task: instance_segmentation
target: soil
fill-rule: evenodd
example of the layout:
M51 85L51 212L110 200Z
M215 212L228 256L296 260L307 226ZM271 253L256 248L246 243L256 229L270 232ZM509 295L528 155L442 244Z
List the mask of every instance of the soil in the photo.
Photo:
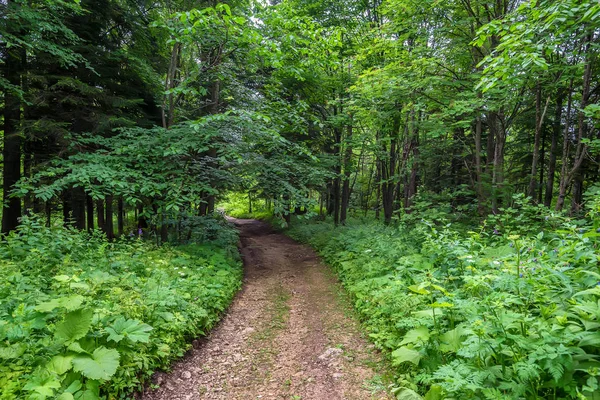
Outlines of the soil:
M319 400L392 399L385 389L381 357L362 335L359 325L341 287L327 266L323 265L311 249L273 231L269 225L260 221L230 219L240 230L241 248L245 269L244 284L221 323L204 339L195 342L192 350L167 373L154 374L152 388L139 396L146 400L263 399Z

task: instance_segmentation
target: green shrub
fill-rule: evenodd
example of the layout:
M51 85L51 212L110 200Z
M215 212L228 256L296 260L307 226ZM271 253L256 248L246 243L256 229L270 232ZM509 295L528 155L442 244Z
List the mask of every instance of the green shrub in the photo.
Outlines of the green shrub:
M396 392L403 399L471 399L600 399L600 278L597 223L593 221L575 221L524 203L491 217L478 227L420 219L413 213L408 223L389 228L374 222L352 221L345 227L333 228L330 223L316 222L308 224L293 223L289 233L292 237L311 244L337 272L354 301L372 340L387 353L398 377Z
M173 359L181 357L189 347L190 339L203 334L214 325L240 286L242 272L235 248L238 239L230 234L228 243L157 248L138 238L127 238L110 243L100 234L89 234L63 228L46 228L34 220L28 220L0 246L0 272L4 278L0 281L0 399L74 399L125 398L158 368L166 368Z

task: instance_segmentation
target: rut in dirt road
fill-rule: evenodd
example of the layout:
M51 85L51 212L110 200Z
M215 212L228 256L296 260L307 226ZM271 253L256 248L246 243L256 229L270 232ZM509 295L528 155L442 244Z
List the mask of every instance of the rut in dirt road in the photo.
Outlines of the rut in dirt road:
M147 400L245 399L275 399L316 400L353 399L392 399L386 393L377 370L380 360L373 348L360 334L358 323L352 318L340 295L340 286L311 249L283 235L274 233L267 224L252 220L232 220L240 230L245 272L244 287L235 299L223 320L208 337L200 343L181 361L175 365L172 373L157 373L152 380L160 388L144 393L141 398Z

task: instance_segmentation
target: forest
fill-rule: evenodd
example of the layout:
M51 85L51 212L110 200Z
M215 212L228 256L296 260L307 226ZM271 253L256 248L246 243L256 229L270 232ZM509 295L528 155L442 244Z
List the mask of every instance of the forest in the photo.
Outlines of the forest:
M223 316L244 281L238 233L226 217L261 219L318 252L342 283L364 331L389 367L386 390L397 399L600 399L600 2L591 0L0 0L0 129L2 133L2 213L0 267L0 399L133 399L158 370L166 370L190 348L192 339L208 334Z

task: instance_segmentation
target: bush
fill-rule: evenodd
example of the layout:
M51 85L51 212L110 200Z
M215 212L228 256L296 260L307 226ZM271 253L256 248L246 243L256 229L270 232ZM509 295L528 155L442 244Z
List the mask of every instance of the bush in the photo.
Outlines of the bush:
M28 220L0 246L0 272L4 278L0 283L0 399L28 398L33 399L57 398L63 400L74 399L125 398L158 368L166 368L173 359L181 357L189 347L190 338L205 334L216 322L241 284L242 270L235 249L237 238L231 235L228 243L158 248L138 238L124 239L110 243L100 233L90 234L63 228L46 228L37 221Z
M334 228L328 223L292 224L290 235L315 247L335 270L354 301L372 340L387 353L398 375L397 394L404 399L419 399L423 394L428 399L596 399L600 390L600 279L597 222L571 220L522 203L520 209L505 209L503 214L491 217L476 228L454 223L441 224L411 216L411 223L389 228L374 222L350 221L347 227Z

